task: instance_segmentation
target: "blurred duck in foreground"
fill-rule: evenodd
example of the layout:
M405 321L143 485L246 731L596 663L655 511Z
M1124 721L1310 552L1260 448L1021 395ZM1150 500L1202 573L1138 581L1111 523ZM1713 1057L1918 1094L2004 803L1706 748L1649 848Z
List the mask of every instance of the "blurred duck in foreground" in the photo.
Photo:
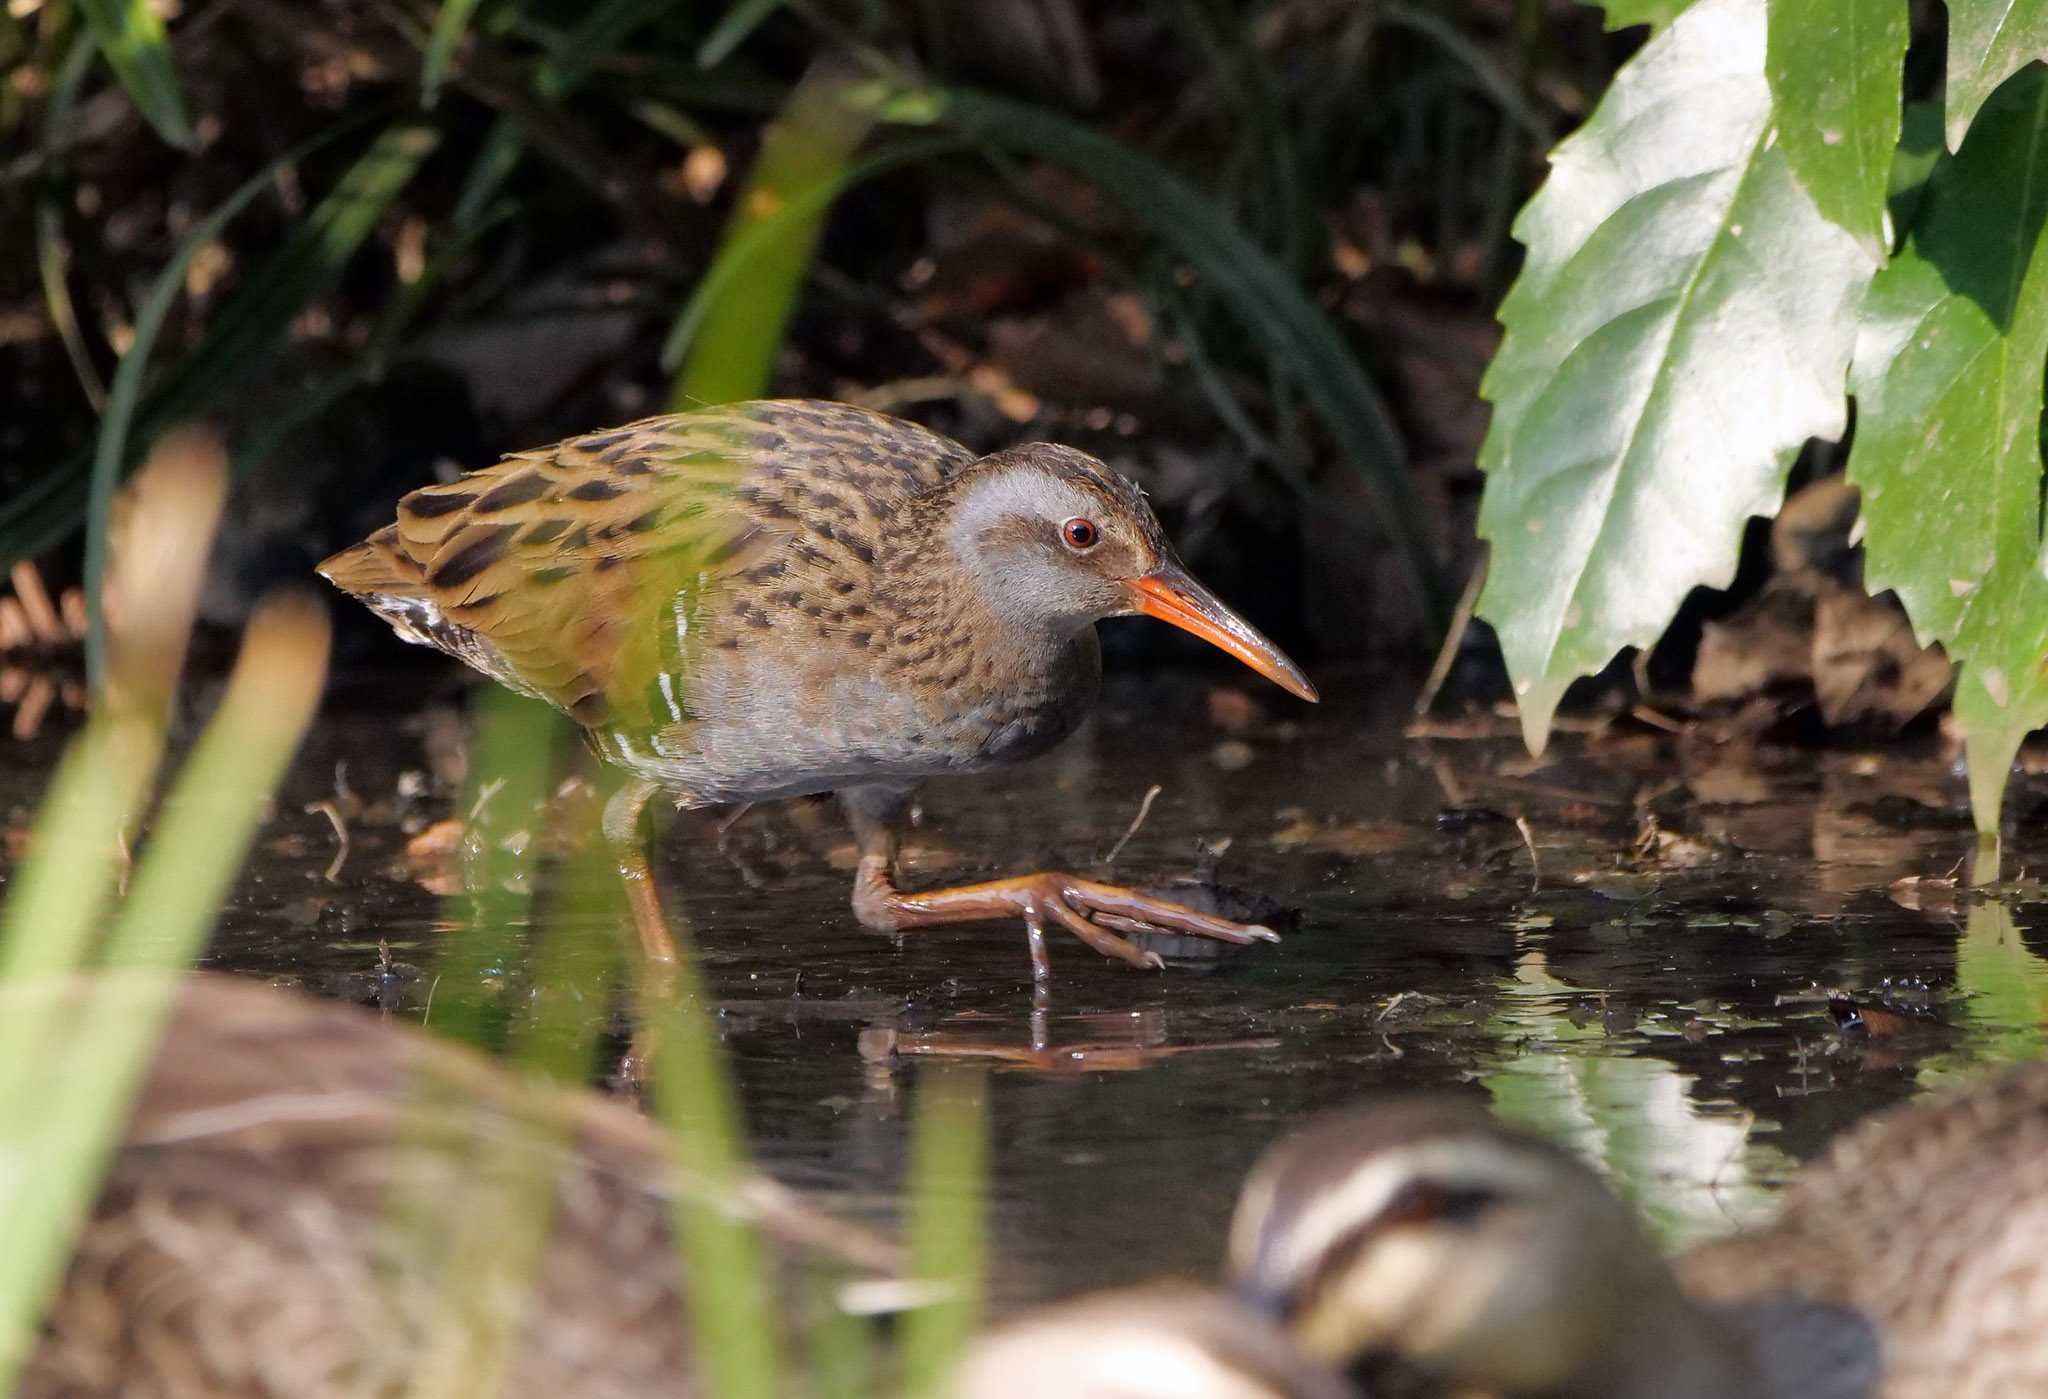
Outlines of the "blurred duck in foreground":
M534 1085L468 1049L344 1004L321 1002L235 978L191 977L17 1392L32 1399L104 1394L133 1399L325 1399L329 1396L475 1394L623 1399L692 1393L690 1349L669 1222L675 1198L697 1188L673 1165L661 1131L622 1103ZM765 1179L720 1202L777 1243L793 1297L782 1313L799 1332L808 1314L794 1285L807 1265L835 1276L892 1275L894 1249L862 1230L813 1212Z
M1787 1191L1775 1223L1666 1261L1596 1174L1564 1150L1500 1126L1473 1100L1401 1099L1327 1117L1277 1144L1248 1178L1232 1229L1228 1267L1232 1292L1176 1308L1158 1290L1082 1299L1019 1323L985 1342L963 1373L959 1399L1001 1399L1026 1392L1002 1381L1029 1346L1077 1377L1065 1392L1102 1399L1176 1393L1203 1399L1305 1399L1326 1394L1559 1399L1981 1399L2048 1395L2048 1061L2007 1069L1970 1087L1890 1110L1849 1131ZM1160 1389L1129 1381L1133 1373L1165 1374L1170 1362L1186 1382Z

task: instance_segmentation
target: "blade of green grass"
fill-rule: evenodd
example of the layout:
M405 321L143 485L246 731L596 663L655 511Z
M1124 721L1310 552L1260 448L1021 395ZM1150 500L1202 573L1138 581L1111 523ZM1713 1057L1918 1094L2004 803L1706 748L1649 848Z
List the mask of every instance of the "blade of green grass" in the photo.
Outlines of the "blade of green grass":
M0 979L62 978L86 961L125 857L124 843L144 803L162 756L170 693L176 684L209 550L225 493L223 457L218 442L203 433L176 433L159 440L141 476L126 531L120 588L125 606L114 661L118 673L54 777L37 824L30 855L19 868L0 916ZM33 1063L49 1032L48 1006L28 1005L0 1020L0 1121L21 1102L19 1082L4 1077L14 1066Z
M906 142L846 167L835 179L815 181L766 214L734 223L708 269L693 290L664 343L661 363L672 368L694 350L713 311L731 304L748 306L760 287L754 276L767 263L786 271L788 265L778 260L796 238L815 226L831 203L845 190L886 173L963 148L959 138L944 136Z
M90 723L57 765L31 838L31 855L14 874L0 918L0 981L66 974L82 960L120 869L118 836L139 808L161 756L161 731L145 721L103 719ZM40 1033L27 1014L0 1017L0 1063L20 1063Z
M167 144L189 151L196 146L162 22L149 0L79 0L80 6L112 68L140 112Z
M44 293L46 307L86 399L94 411L104 411L107 391L83 338L67 279L68 256L62 234L61 214L54 200L46 196L37 201L35 217L39 275Z
M85 565L89 623L87 642L88 669L97 690L103 682L106 668L106 631L101 598L107 561L107 528L120 467L128 452L129 439L150 355L169 311L183 289L191 262L256 195L271 186L281 160L241 185L189 234L154 281L137 314L132 343L117 367L95 446L88 500L88 529Z
M678 1191L672 1208L697 1363L706 1394L767 1396L782 1393L783 1358L780 1314L766 1245L756 1229L718 1201L736 1199L749 1173L749 1155L737 1090L716 1031L717 1007L702 979L689 929L670 917L678 954L672 969L647 969L639 1002L642 1033L654 1035L654 1105L674 1145L679 1168L702 1183L702 1189Z
M1037 156L1081 173L1187 262L1235 316L1266 357L1284 366L1301 384L1343 452L1361 472L1383 529L1430 628L1439 629L1449 616L1448 600L1400 438L1355 354L1326 316L1271 257L1186 181L1128 146L1048 110L979 92L951 89L944 94L944 121L980 142Z
M385 130L244 290L229 303L203 342L180 364L150 403L149 421L159 423L190 411L246 366L316 293L337 277L383 211L438 142L436 133L414 125ZM89 678L95 691L105 684L106 646L101 594L106 566L106 526L141 395L142 379L158 333L182 287L190 260L271 181L277 169L341 134L340 128L314 137L240 187L188 236L152 288L137 316L134 341L118 366L95 448L86 505L86 587L89 621L87 652Z
M841 75L815 73L797 86L780 115L765 133L757 163L737 201L723 240L725 246L749 239L749 278L743 290L699 301L693 343L675 383L670 402L676 410L757 397L766 390L799 287L811 262L827 205L844 183L851 156L873 124L873 114L851 100L852 85ZM795 205L806 212L781 219L775 216ZM755 232L762 224L772 224L772 232Z
M451 896L448 912L456 929L445 942L437 961L438 983L433 1009L433 1029L481 1046L491 1043L494 1015L480 995L487 977L504 972L513 954L507 942L530 925L532 902L530 887L532 835L518 844L506 840L522 820L538 810L548 793L556 753L562 752L564 718L544 704L493 685L475 691L476 733L462 805L456 814L465 824L464 840L475 848L464 860L465 891Z
M741 0L727 12L699 47L697 61L701 67L712 68L722 62L762 23L782 6L783 0Z
M807 1300L811 1319L810 1356L811 1395L816 1399L870 1399L880 1391L877 1379L874 1325L869 1318L845 1311L839 1300L841 1280L825 1269L813 1274Z
M167 797L146 854L108 940L104 961L112 968L170 969L183 967L197 953L245 853L270 796L316 711L324 682L328 627L325 608L305 594L289 593L262 604L251 619L240 661L219 707Z
M989 1148L985 1076L973 1070L948 1069L922 1077L912 1132L906 1224L911 1276L942 1285L944 1297L904 1314L901 1324L902 1393L910 1397L939 1395L980 1320L986 1253L985 1203Z
M455 49L467 32L469 21L481 0L442 0L429 36L421 73L422 105L430 109L434 106L453 59Z
M63 1043L44 1043L34 1054L5 1061L6 1141L16 1144L7 1190L0 1193L0 1306L0 1392L9 1392L35 1331L176 996L179 972L201 948L268 799L312 717L324 682L327 641L326 611L302 596L269 602L258 609L218 710L181 773L107 947L108 967L140 973L97 983L90 1000L79 1006L75 987L44 981L37 988L73 1027ZM35 859L52 860L62 852L46 847Z
M557 1111L548 1087L581 1088L595 1068L598 1036L621 963L619 884L610 854L592 822L587 830L567 832L577 840L531 953L530 994L519 996L506 1049L509 1063L533 1081L535 1112L520 1115L519 1130L476 1137L461 1144L472 1188L450 1200L441 1181L426 1177L398 1185L385 1207L394 1232L418 1261L418 1272L439 1284L422 1290L444 1314L417 1319L431 1342L408 1378L408 1393L428 1399L499 1395L516 1362L523 1338L518 1304L477 1305L478 1299L531 1299L544 1264L558 1201L557 1165L572 1150L573 1116ZM483 781L551 788L558 748L512 746L527 727L520 711L497 710L486 726L490 761L527 770L516 779L503 766L483 768ZM428 1072L407 1085L410 1129L430 1135L465 1112L471 1086ZM544 842L530 839L516 857L531 869Z
M679 7L684 0L603 0L589 9L548 56L535 77L535 91L548 101L560 100L579 86L600 58L617 50L624 41L665 13Z

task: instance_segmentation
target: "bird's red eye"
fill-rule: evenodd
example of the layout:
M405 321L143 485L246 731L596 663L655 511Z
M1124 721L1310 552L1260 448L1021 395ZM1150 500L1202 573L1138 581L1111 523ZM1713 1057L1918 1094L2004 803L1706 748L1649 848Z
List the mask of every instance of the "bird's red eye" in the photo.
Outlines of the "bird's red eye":
M1068 547L1077 551L1084 551L1093 547L1099 540L1099 530L1093 522L1085 518L1076 517L1068 520L1062 525L1062 536Z

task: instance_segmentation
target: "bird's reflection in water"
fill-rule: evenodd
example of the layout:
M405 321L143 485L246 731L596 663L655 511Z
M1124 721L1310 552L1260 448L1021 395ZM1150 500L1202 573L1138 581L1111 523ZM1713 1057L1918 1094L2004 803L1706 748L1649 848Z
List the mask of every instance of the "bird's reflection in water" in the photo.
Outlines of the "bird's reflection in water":
M999 1065L1048 1073L1123 1071L1145 1068L1175 1056L1223 1051L1270 1051L1281 1047L1278 1038L1176 1039L1163 1006L1125 1011L1094 1011L1055 1016L1046 988L1035 990L1026 1037L1014 1033L1015 1017L984 1012L966 1012L952 1016L929 1030L882 1024L864 1029L859 1040L860 1055L872 1065L886 1065L911 1056L989 1060Z

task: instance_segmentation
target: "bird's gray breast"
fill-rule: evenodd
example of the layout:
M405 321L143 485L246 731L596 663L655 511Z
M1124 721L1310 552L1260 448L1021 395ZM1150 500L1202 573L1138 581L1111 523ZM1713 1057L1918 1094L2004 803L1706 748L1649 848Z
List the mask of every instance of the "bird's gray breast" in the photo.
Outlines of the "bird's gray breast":
M1022 761L1049 750L1070 735L1088 713L1099 693L1101 672L1100 646L1092 625L1050 655L1043 669L992 700L964 702L956 722L962 751L972 752L963 765L972 768Z
M1077 728L1100 688L1100 651L1091 627L1030 664L1014 664L994 686L919 687L831 646L794 650L774 645L702 653L689 678L684 721L652 734L600 739L607 757L701 803L766 800L889 780L915 780L1020 761L1050 749Z

